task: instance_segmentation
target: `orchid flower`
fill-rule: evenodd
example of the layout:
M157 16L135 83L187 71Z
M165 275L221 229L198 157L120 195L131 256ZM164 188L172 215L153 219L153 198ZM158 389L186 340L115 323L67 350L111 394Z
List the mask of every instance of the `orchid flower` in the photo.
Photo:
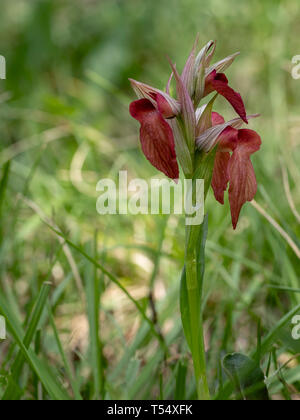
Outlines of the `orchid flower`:
M255 197L257 184L250 156L260 149L261 141L259 135L253 130L241 128L244 123L257 115L247 116L241 95L230 87L224 72L233 62L238 54L234 54L212 65L210 64L215 51L215 42L210 41L196 55L197 39L180 76L175 65L170 62L172 72L167 85L166 92L131 79L132 86L139 99L130 104L130 113L140 124L140 138L143 152L152 165L172 179L177 180L179 176L179 162L186 179L204 179L204 196L212 185L216 200L224 205L224 193L229 185L229 198L233 228L236 228L242 206ZM205 400L210 398L206 369L205 352L203 333L202 304L204 265L203 258L207 233L207 219L202 226L186 226L185 249L185 264L181 279L180 304L183 328L192 354L198 398ZM226 123L222 116L212 110L218 95L224 96L239 116ZM172 78L176 81L176 99L170 95ZM216 93L207 104L199 106L204 97L214 92ZM194 193L192 182L190 194Z
M129 79L138 99L130 104L130 113L140 124L140 139L143 153L153 166L170 178L176 181L179 177L179 162L186 178L193 178L207 157L215 153L211 169L212 177L207 176L206 182L212 186L217 201L224 204L224 193L229 183L229 197L233 227L236 228L240 212L243 204L253 199L257 189L257 184L250 156L260 148L261 142L259 135L252 130L240 129L241 125L257 115L247 117L245 107L241 95L229 86L228 80L224 72L234 61L238 53L229 56L214 64L210 64L214 54L216 45L213 40L208 43L196 54L197 40L180 75L175 66L171 63L172 73L165 91L150 86L132 79ZM239 117L225 123L223 118L212 110L215 101L218 95L223 96L231 105ZM199 103L212 92L216 92L214 98L206 105L199 107ZM170 85L173 78L176 82L176 99L170 95Z
M180 104L167 94L159 90L131 79L131 83L137 95L140 99L130 104L130 114L141 123L140 137L143 152L152 165L169 177L175 180L179 178L179 169L176 156L174 139L172 129L165 119L172 118L180 113Z
M236 228L242 206L248 201L252 201L256 194L257 188L257 183L253 167L250 158L252 154L260 149L261 143L260 137L255 131L248 129L236 129L231 125L224 129L218 138L218 143L213 172L212 186L216 200L224 205L224 193L227 188L229 182L229 199L231 211L233 228ZM212 122L214 126L222 125L226 122L220 114L212 113Z

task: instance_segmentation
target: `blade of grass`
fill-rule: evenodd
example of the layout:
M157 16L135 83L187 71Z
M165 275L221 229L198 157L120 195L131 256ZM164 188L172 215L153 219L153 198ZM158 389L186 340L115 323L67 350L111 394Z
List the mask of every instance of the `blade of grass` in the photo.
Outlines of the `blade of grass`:
M9 161L4 165L3 170L3 174L0 183L0 220L2 220L2 211L5 194L7 186L10 169L10 161ZM0 246L1 244L3 235L2 228L2 224L1 222L0 229Z
M35 400L43 400L43 387L36 374L35 373L33 380L34 387L35 389L34 396ZM37 356L41 353L42 347L42 332L40 328L36 333L34 343L34 351Z
M6 189L8 181L9 174L10 168L10 161L9 161L4 165L3 170L3 174L0 183L0 215L1 217L2 210L2 206L4 199Z
M275 285L270 284L269 287L271 289L275 289L281 291L296 293L300 293L300 289L288 287L286 287Z
M23 342L24 346L28 349L34 337L48 297L50 292L51 287L51 283L44 283L42 287L39 295L37 299L36 304L31 317ZM19 377L25 361L22 351L20 350L11 368L11 377L8 383L7 388L3 396L3 400L14 400L15 396L15 383L17 383Z
M100 314L99 310L100 304L100 285L98 275L98 268L93 264L94 271L92 280L91 277L87 279L86 284L87 311L89 323L91 358L92 372L94 380L94 390L93 397L98 400L100 396L104 399L104 375L103 364L102 347L99 336L100 326ZM94 258L97 259L97 232L95 232L94 241Z
M57 346L58 349L63 362L65 370L69 379L71 387L73 391L76 400L82 400L82 397L80 393L79 386L76 380L76 379L72 373L72 370L64 351L60 340L58 331L56 327L55 321L52 312L51 307L48 303L48 311L50 323L52 327L55 339Z
M286 231L265 211L263 207L262 207L254 200L250 202L254 208L273 226L288 244L294 252L296 256L300 259L300 250L296 243Z
M0 293L0 312L5 316L6 320L7 327L12 336L15 340L21 351L23 356L28 363L31 368L36 374L51 398L54 400L70 400L69 396L64 389L59 383L56 376L52 372L47 365L37 358L36 354L31 350L26 348L23 342L24 333L20 324L14 315L14 313L10 311L10 309L5 300Z
M266 354L270 349L277 338L279 333L288 323L294 316L295 315L299 313L300 309L300 303L283 317L281 319L270 332L262 341L261 343L260 352L262 356ZM255 357L257 350L251 354Z
M181 360L178 362L178 366L176 376L175 400L184 400L186 397L186 387L187 367L187 361L185 360Z
M213 242L208 240L207 243L209 254L213 258L214 258L214 254L210 251L216 252L220 254L228 257L239 262L253 270L263 274L268 277L275 278L273 279L278 279L278 281L282 281L281 280L280 276L276 275L273 271L267 268L262 265L255 262L247 258L243 257L242 258L234 252L217 244Z

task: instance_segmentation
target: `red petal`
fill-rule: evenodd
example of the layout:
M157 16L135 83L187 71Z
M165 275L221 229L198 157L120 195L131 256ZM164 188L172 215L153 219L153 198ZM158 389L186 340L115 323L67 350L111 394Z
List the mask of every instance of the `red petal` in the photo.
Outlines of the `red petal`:
M219 144L218 149L215 160L213 173L212 186L216 200L222 204L224 204L224 193L227 189L227 187L229 180L229 175L228 166L230 159L230 151L233 151L236 147L238 139L238 130L234 129L231 127L227 127L222 133L219 137ZM218 114L213 117L214 121L224 119Z
M171 118L179 114L180 110L180 106L178 102L166 93L162 91L144 83L139 82L133 79L129 79L133 89L137 95L139 99L143 98L148 99L156 108L157 104L157 98L159 97L160 104L161 108L161 112L164 118Z
M237 146L238 140L238 136L239 130L236 129L230 126L225 128L225 129L220 135L218 139L219 147L222 151L234 151Z
M220 124L224 124L225 122L225 120L221 115L216 112L212 112L212 125L214 126Z
M179 170L176 158L174 139L172 130L167 122L163 118L159 111L157 111L150 101L146 99L141 99L130 103L130 114L141 123L140 137L143 153L153 166L170 178L175 180L179 178Z
M224 204L224 193L227 189L227 187L229 180L228 167L228 163L230 159L230 152L225 152L217 151L214 166L212 182L212 186L216 200L222 204Z
M174 116L174 111L164 96L159 93L158 92L155 96L156 101L158 110L164 118L168 119L169 118L173 118Z
M223 151L228 151L225 149L229 149L232 151L235 149L237 141L238 135L238 130L230 126L227 126L218 137L219 149L223 149ZM212 122L213 126L214 126L226 123L225 122L224 118L219 114L213 111L212 116Z
M217 73L215 70L209 74L206 79L205 92L204 96L214 91L216 91L226 99L230 103L237 113L243 120L244 122L248 123L245 107L242 99L240 94L235 91L228 85L228 81L224 73Z
M229 191L229 198L231 210L233 228L236 228L242 206L248 201L251 201L255 196L257 189L257 183L253 167L250 158L251 154L252 154L260 149L261 142L261 138L255 131L246 129L238 130L238 140L237 145L228 163L228 169L230 186Z

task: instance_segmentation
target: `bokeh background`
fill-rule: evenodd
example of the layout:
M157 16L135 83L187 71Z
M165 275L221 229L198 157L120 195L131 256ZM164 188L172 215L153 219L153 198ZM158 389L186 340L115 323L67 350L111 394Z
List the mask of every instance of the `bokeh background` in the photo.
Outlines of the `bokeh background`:
M128 115L128 104L135 98L128 81L128 76L163 89L170 73L167 55L181 70L198 32L201 46L211 39L217 39L216 60L240 50L241 54L227 72L231 85L242 94L249 114L260 113L261 117L250 124L262 136L263 148L253 158L259 186L256 209L249 203L243 210L238 229L232 232L228 205L220 206L210 193L206 208L209 215L204 315L210 384L216 394L220 388L220 360L227 352L238 351L248 354L257 347L257 332L264 337L300 302L299 286L300 124L300 81L291 77L292 57L300 53L299 4L297 0L252 0L245 2L234 0L2 0L0 7L0 53L7 59L7 81L0 80L0 165L1 169L0 232L0 313L5 314L4 305L22 334L30 324L30 315L43 281L51 281L53 285L49 299L54 323L73 378L73 387L47 312L43 314L31 344L31 350L43 364L43 368L54 373L64 390L73 398L75 382L84 398L173 398L177 395L192 398L195 392L189 355L181 328L178 299L180 274L184 255L184 220L173 216L99 216L96 211L96 185L99 178L116 178L120 170L127 170L131 178L147 178L158 175L140 152L137 123ZM269 381L272 398L297 398L300 380L299 352L300 342L291 338L291 322L278 329L271 344L260 360L265 372L271 355ZM168 357L132 303L118 286L81 253L71 247L62 247L58 236L41 219L62 230L72 243L104 265L154 320L170 350ZM18 372L16 397L28 399L50 397L27 361ZM4 392L12 376L11 368L17 353L16 339L9 328L8 339L0 344L0 391ZM219 97L216 108L228 118L234 117L233 110Z

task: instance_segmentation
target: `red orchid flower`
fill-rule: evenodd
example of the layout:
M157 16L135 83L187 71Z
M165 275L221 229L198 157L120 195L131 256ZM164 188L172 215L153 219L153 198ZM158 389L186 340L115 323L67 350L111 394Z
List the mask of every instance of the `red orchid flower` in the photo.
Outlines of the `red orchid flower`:
M233 228L236 228L242 206L248 201L254 200L257 189L257 183L250 156L261 148L261 138L255 131L248 129L238 129L228 126L221 134L218 139L218 144L213 173L212 186L215 197L220 204L224 204L224 193L227 189L229 182L229 199L231 211ZM225 123L224 118L216 113L212 113L212 122L214 126Z
M140 132L140 137L143 153L153 166L170 178L176 180L179 178L179 169L176 157L174 138L171 128L164 118L163 115L158 106L156 109L149 99L141 99L131 103L130 108L130 113L132 117L139 121L141 125Z
M250 156L260 148L261 140L258 134L251 130L240 129L243 122L248 123L248 119L256 115L247 117L242 97L229 86L227 78L223 72L232 64L238 53L232 55L210 66L215 49L215 42L211 41L196 55L196 42L180 76L175 66L171 62L172 72L165 92L134 80L130 79L133 88L139 99L130 104L130 113L140 124L140 139L143 152L152 165L171 179L177 180L179 176L178 160L186 178L192 178L198 168L204 161L206 156L217 146L217 150L214 167L210 163L210 168L213 173L212 185L216 199L223 205L225 193L229 182L229 198L231 209L233 227L236 228L240 212L244 203L253 199L257 189L257 184ZM222 95L232 106L240 117L225 123L223 117L216 113L212 113L212 108L218 94ZM218 92L209 103L198 108L199 102L211 92ZM176 82L177 99L170 97L170 86L173 76ZM198 159L199 151L204 159ZM205 176L208 185L210 177Z
M140 132L140 137L143 153L153 166L170 178L176 180L179 178L179 169L176 157L174 137L171 127L166 120L175 117L180 111L180 104L166 93L150 86L130 79L133 88L140 99L130 104L130 113L132 117L139 121L141 125Z

